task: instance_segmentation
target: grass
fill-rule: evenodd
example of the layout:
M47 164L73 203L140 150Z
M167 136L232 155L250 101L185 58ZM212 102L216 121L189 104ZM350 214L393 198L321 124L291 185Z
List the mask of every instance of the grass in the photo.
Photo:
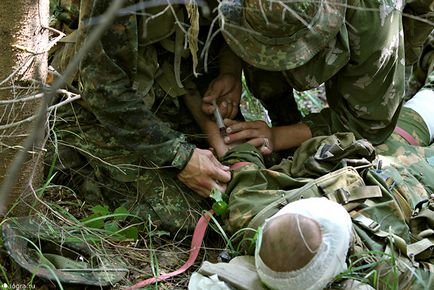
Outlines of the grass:
M107 266L119 264L118 260L122 260L122 265L129 270L129 274L117 284L117 288L121 285L126 286L152 276L157 276L162 272L169 272L176 269L188 256L189 242L188 238L180 242L171 240L162 232L158 232L150 219L145 227L145 222L133 224L136 227L140 227L140 237L136 240L114 237L113 232L109 230L89 227L85 224L73 219L52 207L48 212L38 212L37 217L43 220L41 224L47 223L50 234L40 234L36 237L28 238L30 247L35 249L41 267L52 269L50 262L45 259L41 245L50 241L57 244L59 248L68 248L70 244L81 245L91 250L92 256L101 261L105 260ZM2 262L0 281L9 285L30 283L37 287L57 287L61 287L61 282L56 283L56 276L53 271L54 282L43 281L24 271L20 271L20 275L15 275L10 271L11 265L6 265ZM179 277L167 283L158 283L172 285L182 283L185 287L186 277ZM79 255L74 259L91 263L91 256ZM124 229L132 225L127 223L121 228ZM113 214L101 218L112 218ZM63 219L59 219L57 215L62 215ZM171 285L168 289L173 289Z

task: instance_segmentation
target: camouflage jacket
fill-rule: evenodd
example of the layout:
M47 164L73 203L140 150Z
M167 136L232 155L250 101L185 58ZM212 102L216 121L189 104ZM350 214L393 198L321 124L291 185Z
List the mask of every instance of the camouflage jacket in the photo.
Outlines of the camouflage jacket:
M180 128L192 126L186 120L185 109L178 98L194 87L192 57L201 54L194 50L198 40L194 30L204 19L199 13L200 9L194 5L148 6L150 2L130 0L124 6L133 11L117 18L81 62L77 75L82 98L82 102L74 104L74 116L78 121L71 118L68 130L72 130L70 126L79 123L81 127L74 132L81 138L67 140L83 150L89 151L98 158L113 164L136 164L145 162L147 166L166 166L182 169L188 161L195 147L187 138L188 130L182 133ZM69 44L69 48L55 56L53 63L60 70L66 66L71 54L79 49L98 22L98 17L106 11L112 1L96 0L87 1L71 0L62 0L59 6L52 3L52 10L63 22L70 24L74 18L78 24L78 29L70 34L74 47ZM186 28L176 25L177 21L190 24Z
M404 97L405 61L414 63L421 50L423 42L433 27L425 22L417 20L413 16L419 16L427 20L433 21L433 7L430 1L407 1L405 8L403 1L347 1L351 6L347 7L345 22L335 39L324 49L305 65L284 72L289 82L295 89L300 91L316 87L325 82L327 99L329 107L318 113L314 113L307 116L303 120L311 129L313 136L329 135L336 132L350 131L355 133L357 138L366 138L374 144L382 143L394 129Z

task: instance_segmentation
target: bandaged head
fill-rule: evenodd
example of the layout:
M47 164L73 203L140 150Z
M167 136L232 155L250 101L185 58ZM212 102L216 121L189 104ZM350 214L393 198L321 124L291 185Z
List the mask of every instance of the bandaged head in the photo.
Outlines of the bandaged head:
M346 258L352 236L352 225L350 216L342 206L325 198L309 198L293 202L282 208L277 214L266 220L262 227L262 231L256 244L255 261L257 272L262 282L271 289L308 289L312 290L325 288L329 283L333 281L334 277L347 269ZM281 243L292 248L276 246ZM306 263L299 263L305 259ZM287 223L288 219L292 222Z

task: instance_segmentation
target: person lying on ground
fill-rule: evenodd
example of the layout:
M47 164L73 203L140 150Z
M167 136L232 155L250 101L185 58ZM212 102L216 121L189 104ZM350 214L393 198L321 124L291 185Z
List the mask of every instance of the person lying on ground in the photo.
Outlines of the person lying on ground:
M244 235L244 241L253 238L253 233L257 231L255 243L242 245L243 252L253 257L244 268L255 269L256 283L263 283L271 289L322 289L341 275L351 274L348 265L355 263L363 269L361 276L369 277L369 271L375 271L380 279L374 280L357 278L373 287L383 288L394 284L399 289L429 289L434 285L433 256L431 248L434 244L432 212L434 205L434 147L430 145L434 137L429 133L434 127L434 119L427 124L414 107L407 107L401 112L398 124L418 140L426 140L429 144L413 145L395 132L385 143L375 147L365 140L356 140L352 133L339 133L330 136L316 137L304 142L290 159L284 159L281 163L270 168L265 168L261 152L251 144L242 144L230 149L222 159L223 163L231 166L232 178L226 190L228 209L221 217L228 235L243 229L251 234ZM236 289L248 289L246 280L234 278L244 275L238 266L228 264L220 267L207 264L198 271L204 275L216 274ZM413 102L427 105L430 100L418 93ZM430 114L434 115L432 105Z
M234 233L241 229L259 230L259 235L254 244L254 252L247 246L242 247L246 253L254 257L249 266L255 269L257 279L272 289L321 289L331 282L355 260L366 269L375 270L380 278L376 281L367 279L362 281L381 288L395 285L397 289L430 289L434 284L434 256L431 249L434 245L434 232L432 216L434 205L434 117L434 108L431 104L434 97L434 91L431 86L434 61L432 34L426 43L419 66L425 73L425 80L420 83L420 89L405 105L400 113L395 132L384 142L374 147L371 143L363 139L356 139L352 133L339 133L329 136L317 136L303 143L295 152L293 156L270 168L265 167L261 151L251 144L245 143L223 150L222 163L231 166L232 178L225 193L228 197L228 212L222 216L227 232ZM237 289L244 289L243 281L227 274L233 270L237 274L235 265L223 265L224 271L217 267L208 265L198 271L207 275L218 273L219 277ZM252 239L252 234L244 237ZM369 276L369 271L362 272Z

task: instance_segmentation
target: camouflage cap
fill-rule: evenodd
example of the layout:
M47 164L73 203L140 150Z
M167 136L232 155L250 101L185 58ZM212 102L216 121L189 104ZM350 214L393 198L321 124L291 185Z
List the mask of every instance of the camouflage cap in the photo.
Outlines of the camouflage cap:
M41 278L68 284L99 286L111 286L125 278L128 271L124 262L118 258L112 251L103 248L103 253L94 246L90 247L80 232L74 232L36 216L28 216L8 219L2 226L3 245L12 259L20 266L35 275ZM86 287L80 287L81 290Z
M336 36L344 22L346 7L346 0L321 0L317 1L277 0L222 0L219 6L220 25L225 39L233 51L245 61L254 66L265 70L278 71L296 68L306 63L325 47L330 40Z

